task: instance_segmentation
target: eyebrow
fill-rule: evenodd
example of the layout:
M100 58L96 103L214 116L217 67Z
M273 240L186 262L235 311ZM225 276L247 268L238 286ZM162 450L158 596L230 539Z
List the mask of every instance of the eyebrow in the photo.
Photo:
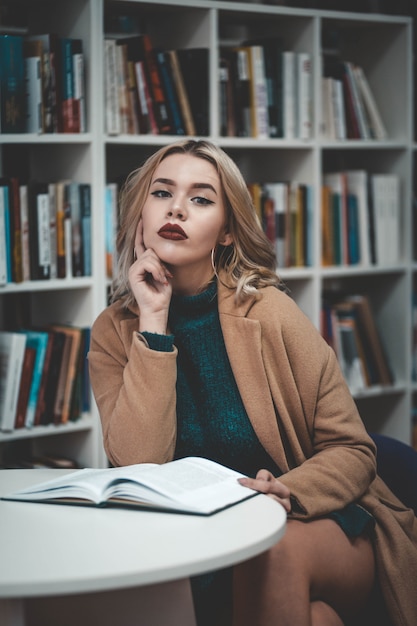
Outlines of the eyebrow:
M191 186L192 189L208 189L212 190L217 196L217 193L215 189L211 184L207 183L193 183ZM156 178L152 183L152 185L158 183L167 184L165 185L175 186L175 181L165 178Z

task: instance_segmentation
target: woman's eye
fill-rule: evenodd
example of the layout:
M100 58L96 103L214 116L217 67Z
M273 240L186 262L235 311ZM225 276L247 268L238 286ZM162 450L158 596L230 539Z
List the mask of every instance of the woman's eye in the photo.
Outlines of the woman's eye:
M155 197L160 198L170 197L170 193L168 191L164 190L156 190L152 192L151 191L151 195Z
M191 199L197 204L206 205L210 205L214 203L213 201L207 198L198 196Z

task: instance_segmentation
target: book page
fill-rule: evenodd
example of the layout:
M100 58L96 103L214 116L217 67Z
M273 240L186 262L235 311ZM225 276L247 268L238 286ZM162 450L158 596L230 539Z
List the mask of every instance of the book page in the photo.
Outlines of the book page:
M192 457L177 460L164 464L139 464L102 470L92 469L79 470L70 474L24 489L7 497L9 499L45 501L58 498L71 499L83 498L98 504L110 500L143 503L147 505L207 514L254 495L255 492L239 484L236 480L243 475L207 459Z
M188 457L158 466L148 467L138 465L125 468L124 476L129 476L129 480L136 480L135 484L119 483L111 486L108 491L109 497L142 499L150 503L157 503L175 508L204 513L208 513L254 495L253 491L239 484L237 480L242 474L206 459L194 457Z

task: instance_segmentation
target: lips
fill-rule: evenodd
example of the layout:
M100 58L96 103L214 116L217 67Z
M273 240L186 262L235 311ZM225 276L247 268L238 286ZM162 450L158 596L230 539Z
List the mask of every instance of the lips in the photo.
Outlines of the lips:
M176 241L184 240L188 238L186 234L182 228L178 224L167 223L158 231L158 235L163 238Z

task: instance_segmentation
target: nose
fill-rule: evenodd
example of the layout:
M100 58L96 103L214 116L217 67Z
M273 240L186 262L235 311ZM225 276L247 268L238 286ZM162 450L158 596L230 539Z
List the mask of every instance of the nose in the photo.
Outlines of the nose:
M172 204L167 213L168 217L177 219L182 220L186 219L186 211L181 202L177 199L172 202Z

